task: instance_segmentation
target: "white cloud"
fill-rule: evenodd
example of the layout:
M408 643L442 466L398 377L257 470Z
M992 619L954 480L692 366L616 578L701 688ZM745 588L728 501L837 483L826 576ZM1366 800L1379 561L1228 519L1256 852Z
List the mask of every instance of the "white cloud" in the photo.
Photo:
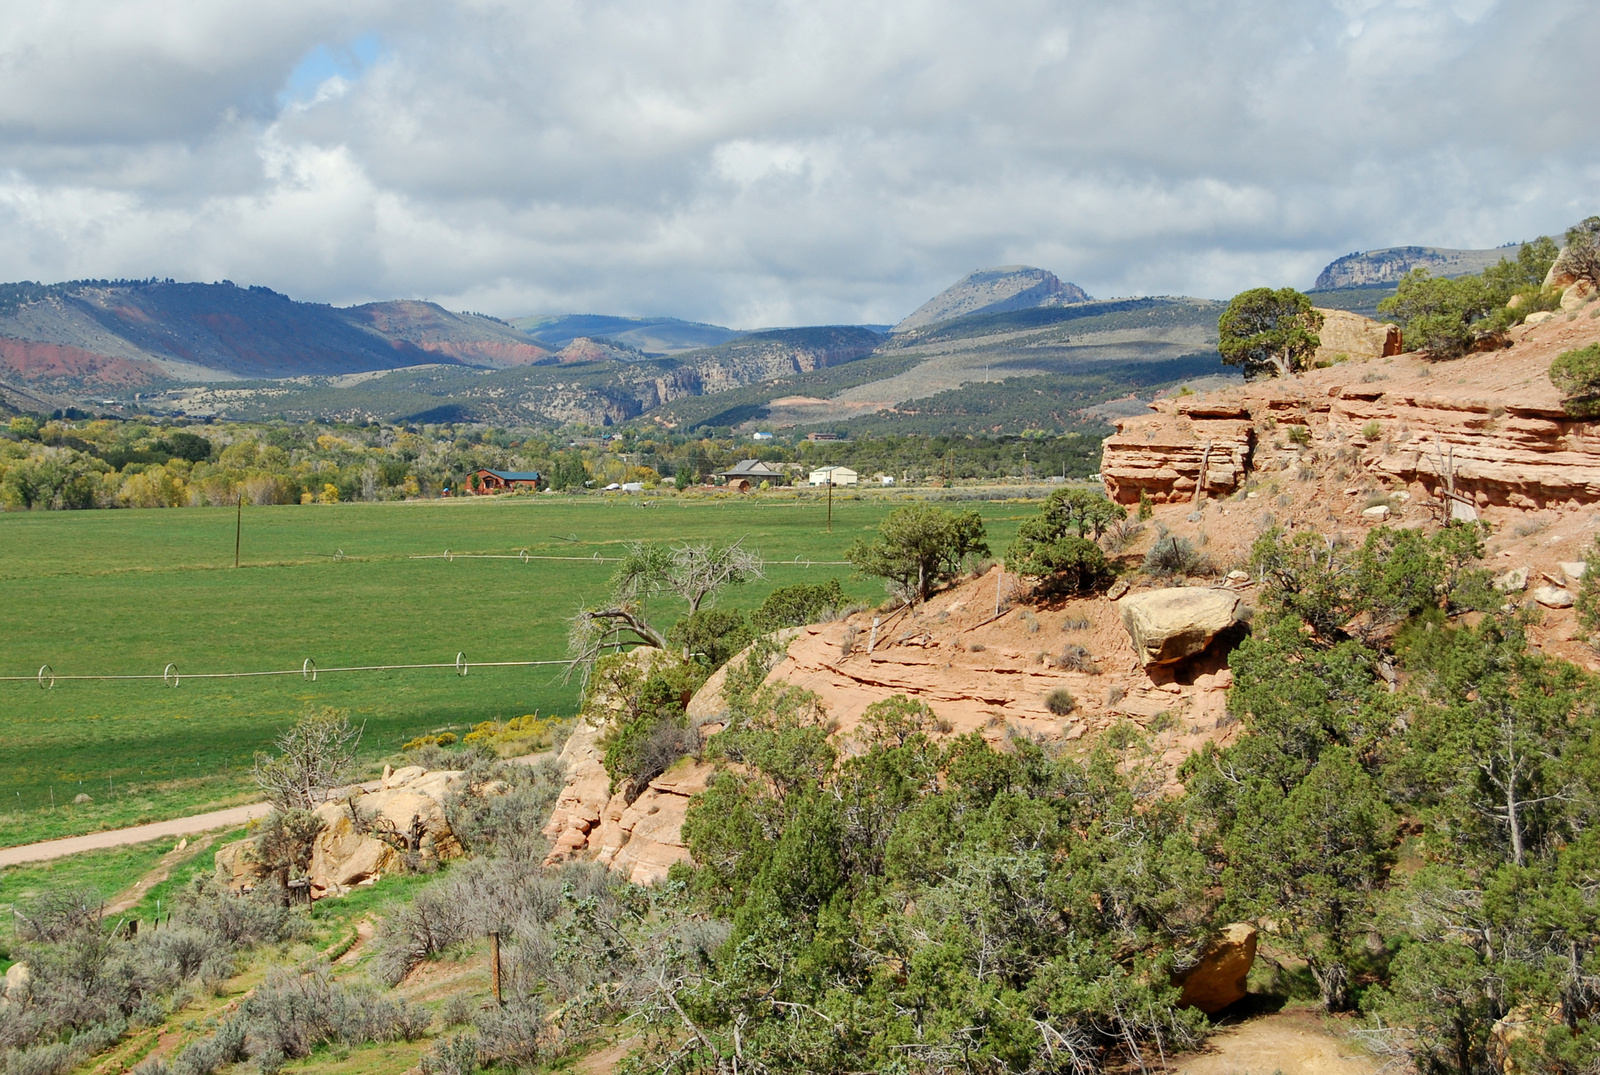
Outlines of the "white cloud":
M1258 282L1306 284L1324 261L1353 249L1397 244L1490 245L1555 229L1593 210L1600 135L1592 120L1600 26L1580 0L1525 6L1482 0L1339 0L1199 6L1146 0L1117 5L1020 0L1001 9L946 0L780 2L601 0L360 0L336 6L297 0L267 6L217 0L89 0L73 5L9 5L0 36L0 279L155 275L265 283L301 298L340 302L411 294L507 315L548 309L666 314L741 324L894 320L967 270L1011 261L1041 264L1099 294L1190 292L1221 297Z

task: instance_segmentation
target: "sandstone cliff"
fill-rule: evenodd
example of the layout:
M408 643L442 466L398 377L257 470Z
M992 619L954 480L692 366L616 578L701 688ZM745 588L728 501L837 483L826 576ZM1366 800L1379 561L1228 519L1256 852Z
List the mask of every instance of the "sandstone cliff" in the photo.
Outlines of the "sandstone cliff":
M1288 469L1311 443L1346 474L1377 478L1424 498L1456 498L1480 508L1494 503L1526 509L1600 501L1600 439L1592 422L1569 419L1546 372L1556 354L1600 340L1600 305L1592 302L1513 332L1510 349L1434 364L1411 354L1342 362L1292 378L1264 380L1212 394L1157 401L1153 414L1121 419L1105 446L1101 472L1111 496L1123 503L1136 503L1142 493L1159 503L1233 494L1251 475Z

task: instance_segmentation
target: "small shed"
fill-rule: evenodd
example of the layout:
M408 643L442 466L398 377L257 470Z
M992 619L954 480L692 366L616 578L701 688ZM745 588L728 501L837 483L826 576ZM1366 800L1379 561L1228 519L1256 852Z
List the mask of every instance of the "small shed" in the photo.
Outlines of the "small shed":
M819 468L810 472L809 479L809 484L813 486L823 486L832 485L837 486L856 485L859 481L859 473L848 467L835 465Z
M543 483L542 475L537 471L516 472L487 469L478 469L467 483L470 490L478 494L490 494L521 489L537 491Z

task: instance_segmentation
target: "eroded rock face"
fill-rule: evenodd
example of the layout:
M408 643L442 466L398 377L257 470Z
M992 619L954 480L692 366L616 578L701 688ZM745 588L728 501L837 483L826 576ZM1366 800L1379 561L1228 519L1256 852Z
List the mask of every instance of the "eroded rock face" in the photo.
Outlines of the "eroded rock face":
M574 859L591 857L626 875L633 883L650 884L665 878L672 864L690 858L680 834L691 796L704 790L714 770L711 765L685 758L652 782L629 804L628 787L613 791L598 742L602 729L586 719L574 731L558 759L567 767L568 779L543 834L553 843L545 862L547 866Z
M1119 419L1116 424L1118 432L1104 442L1101 473L1110 497L1123 504L1138 503L1142 491L1155 503L1189 501L1203 495L1224 495L1239 488L1249 471L1257 433L1247 406L1230 401L1188 398L1157 401L1155 415Z
M1234 923L1227 926L1206 947L1196 965L1182 974L1177 982L1182 991L1178 1003L1180 1007L1194 1007L1208 1014L1213 1014L1244 998L1247 992L1246 981L1256 956L1258 933L1256 927L1243 923Z
M1474 509L1500 505L1525 510L1600 503L1600 425L1568 416L1546 372L1555 356L1600 340L1600 319L1562 314L1512 329L1510 349L1434 363L1410 354L1344 362L1284 379L1270 378L1207 395L1155 401L1151 414L1117 420L1117 433L1105 441L1101 471L1108 493L1121 504L1137 503L1142 492L1156 503L1225 497L1258 473L1333 465L1391 486L1419 485L1426 495Z
M1237 622L1240 599L1237 594L1221 589L1185 587L1157 590L1126 597L1120 603L1122 621L1140 658L1146 665L1169 664L1201 652L1216 636Z

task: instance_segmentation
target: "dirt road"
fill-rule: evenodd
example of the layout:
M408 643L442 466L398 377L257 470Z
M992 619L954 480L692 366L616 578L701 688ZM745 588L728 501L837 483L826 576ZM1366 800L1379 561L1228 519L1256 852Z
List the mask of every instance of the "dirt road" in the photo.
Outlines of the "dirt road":
M244 825L249 821L266 816L270 809L267 803L258 803L177 819L0 849L0 868L32 862L43 861L88 851L141 843L162 838L175 838Z
M140 843L163 838L188 836L220 829L236 827L267 815L271 809L268 803L255 804L205 813L177 819L0 849L0 868L53 859L83 852ZM506 759L516 764L531 765L555 756L553 752L547 751ZM352 786L368 792L379 790L380 780L371 780ZM336 800L346 789L336 789L329 797Z

